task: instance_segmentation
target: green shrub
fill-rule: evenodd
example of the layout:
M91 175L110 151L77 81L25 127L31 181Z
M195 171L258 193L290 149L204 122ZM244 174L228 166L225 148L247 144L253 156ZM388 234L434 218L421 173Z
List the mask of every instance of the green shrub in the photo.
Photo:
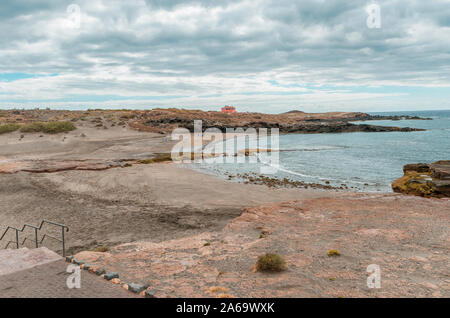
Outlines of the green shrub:
M76 127L72 122L68 121L57 121L53 122L35 122L25 125L20 128L21 132L31 133L36 132L42 132L50 134L54 134L59 133L71 131L76 129Z
M286 262L285 261L280 255L267 253L267 254L263 255L259 257L255 267L256 271L281 272L279 271L281 271L285 270L286 266L285 267Z
M27 124L21 127L20 130L22 132L28 133L37 132L42 132L43 130L43 126L44 124L40 122L32 122L34 123Z
M76 129L76 126L71 122L67 121L63 121L61 122L49 122L44 124L43 131L45 133L53 134L56 133L67 132L72 131Z
M19 129L20 127L19 125L11 123L7 123L7 124L0 125L0 134L8 133L13 132Z

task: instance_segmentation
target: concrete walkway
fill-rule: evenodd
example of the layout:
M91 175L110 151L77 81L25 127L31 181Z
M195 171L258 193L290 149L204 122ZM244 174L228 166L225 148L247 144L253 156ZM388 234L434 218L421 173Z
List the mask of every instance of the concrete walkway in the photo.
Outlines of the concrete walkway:
M61 259L61 256L50 250L44 247L33 249L24 248L18 249L12 249L0 250L0 276L10 274L19 271L28 269L36 266L45 264L53 262Z
M61 257L46 249L21 249L17 250L10 250L0 251L0 294L0 298L135 298L140 296L132 293L117 285L87 271L81 270L81 288L68 289L66 282L67 278L72 274L67 272L67 268L70 264L65 262Z

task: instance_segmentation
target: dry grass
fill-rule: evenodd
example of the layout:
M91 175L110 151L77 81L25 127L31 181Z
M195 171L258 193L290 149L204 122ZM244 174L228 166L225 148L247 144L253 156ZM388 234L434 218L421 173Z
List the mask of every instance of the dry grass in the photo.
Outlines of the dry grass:
M94 249L96 250L93 251L97 252L101 252L104 253L110 251L109 247L105 246L100 246Z
M216 286L211 287L208 291L210 293L218 293L218 292L222 293L226 293L230 290L228 288L224 287Z
M172 161L171 153L159 153L154 157L149 159L139 160L138 163L143 164L150 164L155 163Z
M216 298L225 298L223 299L228 298L235 298L235 296L228 294L220 294L216 296L218 297Z
M331 250L326 254L331 257L332 256L339 256L342 254L337 250L331 249L333 250Z

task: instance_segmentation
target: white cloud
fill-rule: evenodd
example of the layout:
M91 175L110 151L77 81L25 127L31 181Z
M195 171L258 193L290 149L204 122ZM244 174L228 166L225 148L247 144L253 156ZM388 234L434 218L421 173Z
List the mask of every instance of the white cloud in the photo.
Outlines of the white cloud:
M87 107L101 104L134 107L168 105L209 107L237 102L250 110L268 111L299 106L316 107L320 104L327 109L365 107L360 104L378 106L381 101L419 107L416 100L407 97L400 87L406 86L429 87L450 87L450 26L448 22L450 11L449 0L418 1L380 1L383 23L381 29L367 29L365 3L331 0L293 2L289 0L168 1L150 0L121 1L117 0L76 0L81 10L80 29L72 27L66 10L70 2L36 0L32 2L17 0L15 4L2 2L0 6L0 106L63 105L81 105L71 96L120 96L131 100L102 101L95 98L82 104ZM359 89L343 91L332 87L373 87L378 86L399 86L398 92L362 93ZM54 74L59 75L1 82L1 73ZM187 96L176 99L172 96ZM164 100L160 96L171 97ZM201 96L219 96L207 98Z

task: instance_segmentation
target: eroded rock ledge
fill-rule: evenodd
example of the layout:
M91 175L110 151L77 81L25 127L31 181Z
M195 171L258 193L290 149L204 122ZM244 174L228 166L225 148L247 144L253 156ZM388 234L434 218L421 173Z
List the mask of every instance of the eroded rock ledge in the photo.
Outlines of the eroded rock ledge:
M74 160L47 159L45 160L6 160L0 161L0 173L14 173L22 171L36 173L48 173L71 170L104 170L112 168L123 167L129 166L128 160L104 160L96 159Z
M427 197L450 197L450 160L443 160L430 164L422 163L405 165L403 169L404 173L403 177L393 182L392 189L396 192L411 195L415 195Z

